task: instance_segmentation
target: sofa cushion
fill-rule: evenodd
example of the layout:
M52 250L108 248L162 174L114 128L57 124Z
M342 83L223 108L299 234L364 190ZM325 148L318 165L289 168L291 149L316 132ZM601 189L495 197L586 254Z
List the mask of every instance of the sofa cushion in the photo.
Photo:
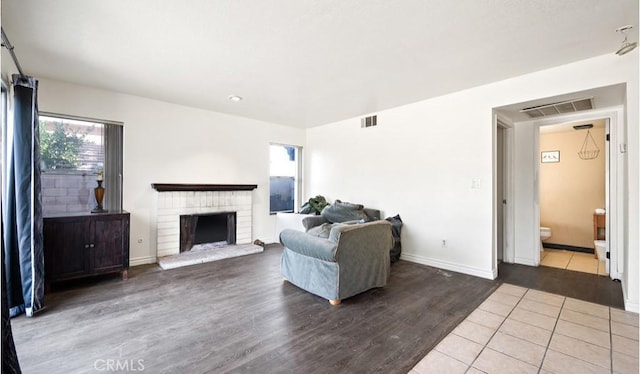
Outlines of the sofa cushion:
M332 228L337 226L346 225L351 225L366 222L363 220L354 220L350 221L336 223L324 223L318 226L310 228L306 233L313 236L328 239Z
M305 229L305 231L309 231L312 228L328 222L325 218L319 215L315 216L313 216L305 217L302 221L302 223Z
M341 200L336 200L334 204L326 207L322 210L321 215L328 221L332 223L337 223L356 220L369 220L369 218L365 212L363 205L344 202L339 201Z
M331 229L333 224L329 223L323 223L323 224L313 227L307 230L306 233L309 235L322 238L328 238Z

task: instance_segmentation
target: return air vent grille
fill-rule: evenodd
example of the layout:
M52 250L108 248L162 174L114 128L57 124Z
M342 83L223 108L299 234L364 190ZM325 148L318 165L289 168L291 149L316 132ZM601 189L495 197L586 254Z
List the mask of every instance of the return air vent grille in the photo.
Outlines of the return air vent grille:
M522 109L520 112L527 114L529 117L534 118L574 112L588 110L593 108L592 98L580 98L582 99L577 99L554 103L531 107Z
M377 116L375 115L367 117L365 117L361 118L361 128L378 126L377 125Z

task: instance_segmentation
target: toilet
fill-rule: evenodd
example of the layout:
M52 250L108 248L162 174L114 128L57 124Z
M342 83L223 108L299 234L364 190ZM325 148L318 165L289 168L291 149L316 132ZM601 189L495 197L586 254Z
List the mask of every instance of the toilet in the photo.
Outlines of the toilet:
M551 229L547 227L542 227L541 225L540 230L540 239L543 240L549 239L551 236Z
M594 244L596 253L599 260L606 260L607 242L603 240L594 240Z
M542 241L547 239L551 238L551 229L547 227L542 227L541 225L540 230L540 251L542 252L544 249Z

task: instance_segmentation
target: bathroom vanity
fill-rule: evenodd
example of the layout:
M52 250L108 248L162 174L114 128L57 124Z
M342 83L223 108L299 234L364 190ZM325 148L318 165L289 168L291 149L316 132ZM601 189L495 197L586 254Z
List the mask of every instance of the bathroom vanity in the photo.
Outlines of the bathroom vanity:
M594 236L594 240L606 240L606 214L598 214L594 213L593 218Z
M593 216L593 220L594 242L596 246L598 241L606 241L606 214L602 214L594 213ZM598 248L595 248L594 253L596 258L598 258L601 260L606 260L598 255Z

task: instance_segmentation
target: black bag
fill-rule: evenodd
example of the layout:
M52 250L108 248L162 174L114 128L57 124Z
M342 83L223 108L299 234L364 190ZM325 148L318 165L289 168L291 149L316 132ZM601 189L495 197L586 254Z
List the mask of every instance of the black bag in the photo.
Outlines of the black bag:
M390 251L390 257L391 263L395 263L400 259L401 253L401 231L403 223L399 215L395 215L397 216L385 218L390 222L392 226L392 235L394 240L394 244Z

